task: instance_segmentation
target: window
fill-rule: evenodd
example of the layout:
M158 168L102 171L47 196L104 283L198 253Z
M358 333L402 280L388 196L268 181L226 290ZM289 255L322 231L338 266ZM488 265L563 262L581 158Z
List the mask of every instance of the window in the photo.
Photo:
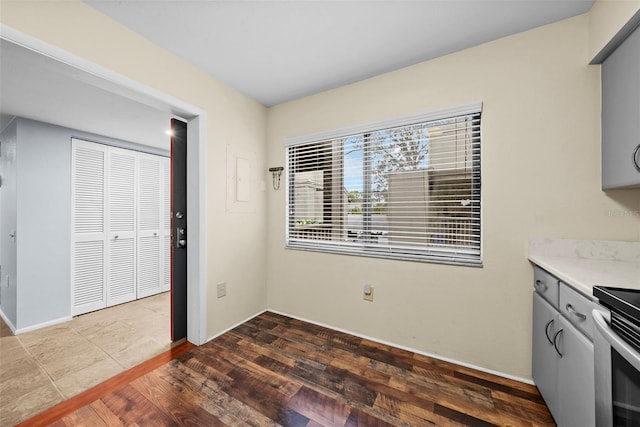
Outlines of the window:
M481 105L477 104L440 112L411 117L339 131L288 140L288 205L287 248L400 259L481 266L481 216L480 133Z

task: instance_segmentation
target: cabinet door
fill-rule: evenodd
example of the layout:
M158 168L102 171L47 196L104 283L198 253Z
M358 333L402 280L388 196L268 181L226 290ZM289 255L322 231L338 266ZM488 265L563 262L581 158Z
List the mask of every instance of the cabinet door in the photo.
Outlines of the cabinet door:
M594 374L594 355L593 344L566 319L560 315L560 327L562 331L558 338L558 346L562 354L558 364L558 394L560 413L556 420L559 426L565 426L586 427L595 426L595 397Z
M558 407L557 403L558 399L557 381L558 371L558 356L552 343L553 336L559 328L557 311L536 292L533 292L533 340L532 345L533 349L532 372L534 381L554 418L558 421Z
M605 61L602 65L602 189L640 185L640 172L634 165L634 161L640 163L640 153L636 149L640 143L640 30L636 29ZM636 158L632 158L635 152Z
M134 151L110 147L108 151L107 186L108 201L107 205L108 221L107 258L107 305L110 306L130 301L136 299L136 275L135 262L136 254L135 229L136 185L135 187L137 157Z
M72 138L72 195L71 221L72 227L71 234L71 293L72 299L71 312L74 316L106 307L107 294L106 289L105 252L106 228L105 214L106 208L105 166L107 150L105 146Z
M141 298L159 293L161 289L162 268L161 255L162 251L161 206L161 163L162 157L154 155L139 153L138 178L138 228L137 232L138 242L137 251L138 255L137 260L138 277L137 284L137 297Z

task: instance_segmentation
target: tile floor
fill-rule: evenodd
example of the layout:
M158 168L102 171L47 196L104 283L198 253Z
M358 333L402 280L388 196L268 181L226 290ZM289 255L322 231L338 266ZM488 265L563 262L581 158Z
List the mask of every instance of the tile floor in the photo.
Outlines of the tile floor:
M170 297L169 292L76 317L69 322L14 336L9 328L0 319L0 426L11 426L99 383L170 348Z

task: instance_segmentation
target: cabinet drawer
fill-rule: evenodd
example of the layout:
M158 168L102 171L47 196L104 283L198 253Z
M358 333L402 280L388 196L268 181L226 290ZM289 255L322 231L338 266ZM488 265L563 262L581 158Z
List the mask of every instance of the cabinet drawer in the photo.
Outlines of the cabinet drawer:
M537 292L555 308L558 309L559 291L559 281L546 271L534 265L534 287Z
M593 342L593 333L594 327L591 312L593 308L593 302L564 283L560 283L559 299L560 303L559 310L573 325L587 336Z

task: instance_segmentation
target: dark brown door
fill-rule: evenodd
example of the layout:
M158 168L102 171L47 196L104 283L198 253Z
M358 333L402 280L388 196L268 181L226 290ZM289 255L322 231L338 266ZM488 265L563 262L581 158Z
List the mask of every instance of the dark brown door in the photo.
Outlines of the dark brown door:
M187 227L187 184L186 180L187 154L187 123L172 118L171 123L172 134L171 143L171 210L172 214L171 229L172 240L171 261L171 334L173 342L187 337Z

